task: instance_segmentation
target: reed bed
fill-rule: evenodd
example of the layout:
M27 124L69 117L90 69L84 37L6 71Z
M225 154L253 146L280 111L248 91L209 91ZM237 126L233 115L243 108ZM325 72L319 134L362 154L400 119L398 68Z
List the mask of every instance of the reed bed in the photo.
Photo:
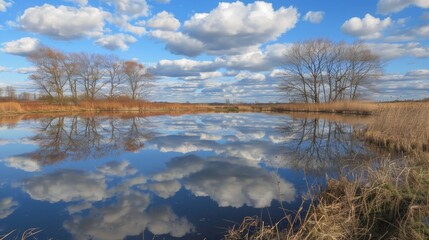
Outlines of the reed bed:
M295 216L287 215L281 220L273 225L268 225L259 221L257 217L247 218L239 225L235 226L226 233L225 238L231 240L245 239L249 240L278 239L345 239L413 239L420 240L429 239L429 157L421 155L415 158L385 159L381 160L377 166L363 166L359 176L347 176L329 180L325 189L316 198L312 200L308 209L304 215L304 208L300 208ZM417 161L413 159L423 159L425 161Z
M370 143L375 144L382 148L390 149L398 152L429 151L429 102L422 102L420 103L412 103L392 104L380 107L376 113L373 123L369 125L367 130L365 132L365 139Z
M302 103L278 104L270 107L270 111L283 112L318 112L331 113L354 114L359 114L368 115L379 108L379 104L375 103L367 102L362 102L354 101L352 102L348 101L343 102L321 103L308 104Z

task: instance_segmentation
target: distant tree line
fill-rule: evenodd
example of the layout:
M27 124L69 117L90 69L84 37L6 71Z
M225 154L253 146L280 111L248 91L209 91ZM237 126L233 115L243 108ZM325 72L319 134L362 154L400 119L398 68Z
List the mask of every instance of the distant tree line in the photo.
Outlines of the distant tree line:
M372 82L376 80L381 74L381 64L379 56L373 54L365 44L361 43L350 44L342 43L335 43L327 40L319 39L295 44L285 53L285 71L283 81L280 87L281 90L287 93L291 101L295 101L309 103L332 102L336 101L355 100L360 98L371 90Z
M114 99L120 97L127 97L133 100L146 98L152 83L152 79L145 66L135 61L125 61L120 59L114 55L108 55L81 53L66 53L49 48L43 48L27 56L28 60L33 63L37 70L28 77L35 83L37 89L50 100L60 103L70 100L76 102L80 100L94 100L100 98Z

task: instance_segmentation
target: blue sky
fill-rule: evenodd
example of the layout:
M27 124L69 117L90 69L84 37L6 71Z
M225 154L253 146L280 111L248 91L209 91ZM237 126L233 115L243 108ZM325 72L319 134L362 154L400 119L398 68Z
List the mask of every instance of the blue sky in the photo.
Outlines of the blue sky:
M429 97L429 0L371 0L255 1L127 0L66 0L50 1L0 0L0 86L12 85L22 91L31 89L32 82L26 79L33 69L25 56L44 45L66 52L81 52L115 54L124 59L135 59L145 64L156 77L156 86L149 99L156 101L223 102L227 99L238 102L275 102L287 99L275 89L280 80L278 76L282 69L282 53L295 42L318 38L349 42L364 41L375 53L380 55L384 62L385 75L375 83L377 91L369 96L374 100L416 99Z

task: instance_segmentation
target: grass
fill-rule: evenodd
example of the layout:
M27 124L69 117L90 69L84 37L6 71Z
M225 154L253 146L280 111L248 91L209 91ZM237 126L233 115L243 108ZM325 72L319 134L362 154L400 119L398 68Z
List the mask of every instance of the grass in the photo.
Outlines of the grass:
M39 239L33 236L35 236L36 235L42 231L43 230L41 230L37 228L30 228L26 230L25 230L20 237L18 236L13 236L13 234L15 231L16 230L10 231L10 232L3 235L0 235L0 240L15 239L15 240L17 239L26 240L32 238L30 237L34 237L31 239Z
M326 188L311 200L309 208L300 208L296 214L291 215L287 214L279 222L269 225L260 221L256 218L247 218L239 225L235 226L226 233L225 239L325 239L429 239L429 155L428 151L429 135L429 103L393 103L389 104L380 104L373 112L374 117L367 124L366 130L359 135L371 146L376 146L383 154L381 159L371 159L351 172L345 172L335 179L328 179Z
M415 151L429 151L429 103L402 103L404 104L399 104L382 107L376 112L374 122L370 125L365 133L365 140L380 147L390 149L396 151L410 152Z

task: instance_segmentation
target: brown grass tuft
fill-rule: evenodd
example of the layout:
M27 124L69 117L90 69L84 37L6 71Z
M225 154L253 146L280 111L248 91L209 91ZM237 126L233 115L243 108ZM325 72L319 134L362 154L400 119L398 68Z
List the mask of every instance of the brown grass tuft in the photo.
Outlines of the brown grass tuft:
M425 103L414 103L391 104L380 108L377 112L373 123L369 125L368 129L365 133L365 139L369 142L377 145L381 147L400 152L429 151L429 103Z

